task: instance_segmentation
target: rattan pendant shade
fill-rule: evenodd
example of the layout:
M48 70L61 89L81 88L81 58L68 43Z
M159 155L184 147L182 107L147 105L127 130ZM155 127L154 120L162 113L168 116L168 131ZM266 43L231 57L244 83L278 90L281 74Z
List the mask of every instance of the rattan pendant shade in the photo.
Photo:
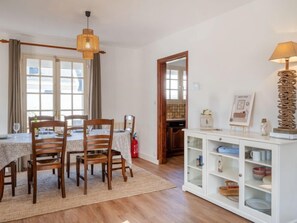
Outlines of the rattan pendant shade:
M94 34L93 30L88 28L88 22L87 24L87 28L85 29L83 29L83 33L77 36L77 51L82 52L83 54L83 59L90 60L94 58L94 53L98 53L100 51L99 46L99 37L95 35ZM90 12L88 11L86 11L86 15L88 19L90 15Z

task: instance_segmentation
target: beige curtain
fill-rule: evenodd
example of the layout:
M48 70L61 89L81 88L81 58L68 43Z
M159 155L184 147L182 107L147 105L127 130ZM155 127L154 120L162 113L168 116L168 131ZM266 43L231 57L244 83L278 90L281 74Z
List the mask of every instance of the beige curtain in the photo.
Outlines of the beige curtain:
M13 132L13 123L21 123L21 127L20 132L25 129L25 126L22 126L21 101L21 78L20 73L21 73L20 69L21 49L20 41L18 40L10 39L9 42L9 68L8 99L8 132L11 133Z
M20 123L20 132L25 131L26 127L24 124L25 123L22 119L22 113L21 115L22 110L21 105L21 72L20 68L21 58L21 45L19 40L9 39L9 68L8 99L8 133L13 133L13 123ZM17 167L18 171L23 171L26 167L26 162L29 157L18 158Z
M91 62L90 67L91 68L90 75L90 79L89 98L89 115L91 119L101 118L102 116L101 103L101 70L100 59L100 55L101 54L98 53L94 54L94 58Z

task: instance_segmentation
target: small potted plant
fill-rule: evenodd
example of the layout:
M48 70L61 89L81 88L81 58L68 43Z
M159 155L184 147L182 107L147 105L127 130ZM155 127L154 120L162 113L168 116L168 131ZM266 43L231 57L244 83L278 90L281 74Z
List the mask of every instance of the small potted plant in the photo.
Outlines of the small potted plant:
M201 114L200 117L200 128L203 129L213 129L213 122L212 111L208 109L204 109Z

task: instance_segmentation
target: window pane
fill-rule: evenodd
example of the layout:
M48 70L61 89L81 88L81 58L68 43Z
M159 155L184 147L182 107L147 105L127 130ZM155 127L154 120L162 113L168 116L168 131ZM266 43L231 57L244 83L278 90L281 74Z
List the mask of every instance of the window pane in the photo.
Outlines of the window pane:
M83 110L74 110L73 113L73 115L84 115L85 114Z
M71 93L71 78L61 78L60 85L61 89L61 93Z
M186 71L183 71L183 80L187 80Z
M76 77L82 77L84 76L83 71L83 63L73 63L73 76Z
M39 92L39 77L29 76L27 76L27 92L31 92L31 93L35 92Z
M84 107L83 95L73 95L73 109L83 109Z
M183 100L186 100L186 91L184 89L183 94Z
M41 109L44 110L53 110L53 95L51 94L41 94Z
M49 116L53 116L53 111L43 111L42 110L41 115Z
M72 114L72 112L70 111L61 111L61 113L60 120L63 121L65 120L65 116L68 116Z
M178 70L171 70L171 79L173 79L178 80Z
M170 91L168 90L166 90L166 99L170 99L170 94L169 96Z
M171 80L170 83L170 89L178 89L178 80Z
M67 77L71 77L71 68L72 70L71 66L71 62L60 61L62 62L60 62L61 66L61 76Z
M83 79L79 78L79 79L74 78L73 81L73 93L83 93L84 91L84 87L83 89L84 84L83 83Z
M183 89L186 89L187 87L187 82L185 81L183 81Z
M42 77L41 80L41 93L53 93L53 78L49 77Z
M166 77L166 79L170 79L170 75L169 70L167 70Z
M37 94L27 94L27 110L39 110L39 95Z
M178 99L178 91L176 90L172 90L170 91L171 97L171 99Z
M166 80L166 89L170 89L170 87L169 80Z
M53 76L51 75L53 75L53 61L49 60L41 60L41 75Z
M39 73L39 59L27 59L27 67L26 71L27 75L38 75Z
M60 100L61 98L60 103L61 110L62 109L69 109L69 111L72 107L71 95L61 95Z

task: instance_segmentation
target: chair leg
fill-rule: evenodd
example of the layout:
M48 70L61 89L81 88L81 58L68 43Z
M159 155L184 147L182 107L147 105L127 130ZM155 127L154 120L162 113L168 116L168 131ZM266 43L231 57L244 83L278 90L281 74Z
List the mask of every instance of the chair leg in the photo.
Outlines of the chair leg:
M91 164L91 175L94 175L94 164Z
M87 170L88 164L87 166L87 162L85 159L84 168L84 193L86 196L87 192L87 179L88 181L87 176Z
M102 182L105 182L105 172L106 174L105 169L105 163L102 163Z
M111 158L107 164L107 170L108 168L107 172L108 178L107 176L108 180L107 178L108 182L108 190L111 190L112 189L111 182L112 168L112 161Z
M4 183L5 173L5 168L1 168L3 169L0 169L0 202L2 201L4 189L4 185L5 181Z
M60 168L56 169L58 170L58 175L57 173L58 177L57 175L58 183L58 189L62 188L61 187L61 180L60 182L61 178L61 169Z
M32 166L33 172L33 204L35 204L37 200L37 172Z
M31 190L32 178L32 167L30 163L28 162L27 172L27 176L28 190L28 194L31 194Z
M127 180L126 171L125 160L121 155L121 165L122 175L125 183Z
M12 192L12 196L15 196L16 178L16 164L17 163L13 162L11 164L11 178Z
M81 160L79 156L77 156L76 159L76 176L77 186L79 186L80 181L79 177L80 179L80 164Z
M135 176L133 174L132 168L129 167L131 177Z
M61 167L60 171L61 169L61 186L62 194L62 198L65 198L66 197L65 184L65 180L64 167Z
M55 174L55 169L52 170L53 174ZM52 155L52 158L55 158L55 155Z
M70 176L70 152L67 152L66 168L66 170L68 179Z

